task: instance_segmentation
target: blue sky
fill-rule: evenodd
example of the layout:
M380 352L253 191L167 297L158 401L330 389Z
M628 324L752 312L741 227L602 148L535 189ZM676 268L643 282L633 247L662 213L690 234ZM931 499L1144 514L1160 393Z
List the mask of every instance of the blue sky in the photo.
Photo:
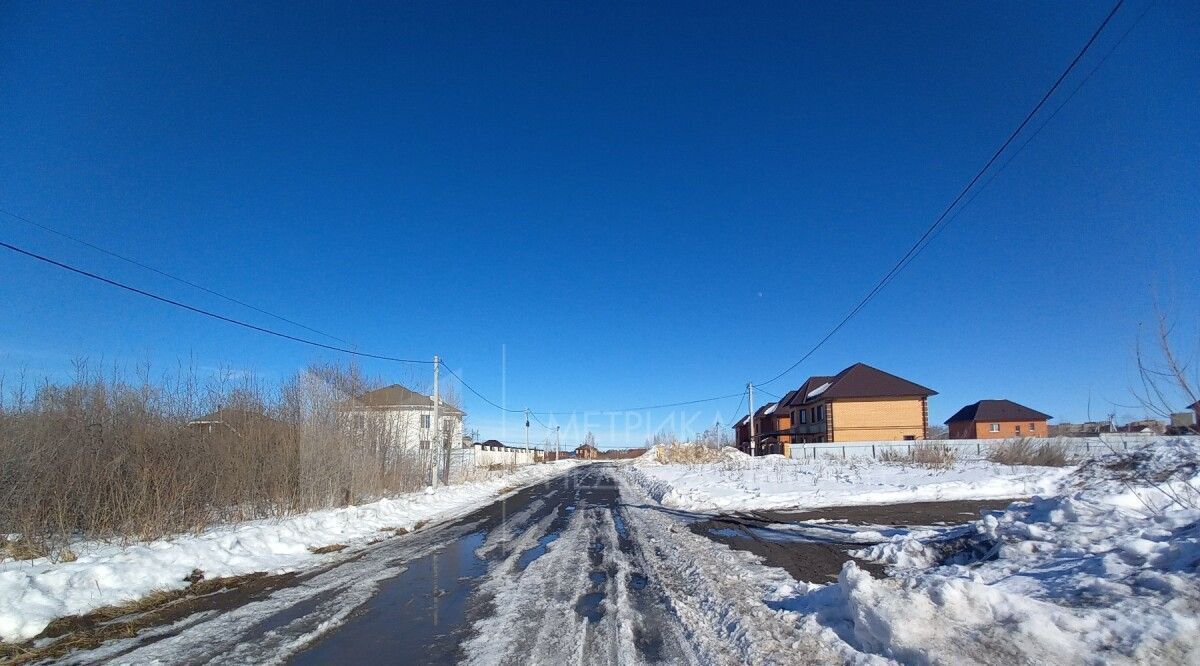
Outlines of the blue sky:
M825 8L800 4L404 3L252 6L244 3L12 3L0 7L0 207L353 341L363 350L422 359L441 354L478 389L512 407L552 411L610 409L733 393L790 365L865 293L977 170L1070 60L1111 6L1100 3L864 3ZM1200 303L1200 38L1200 6L1159 1L1072 101L906 272L808 362L766 389L780 394L805 379L863 361L934 388L932 421L984 397L1008 397L1069 421L1102 416L1111 401L1128 404L1138 323L1152 321L1154 297L1194 331ZM0 255L0 363L7 373L64 375L73 356L166 368L180 359L281 377L328 354L205 320L7 253ZM15 221L0 218L0 239L232 316L309 335ZM690 408L590 419L606 444L628 443L665 424L688 429L734 418L733 399ZM1148 6L1130 0L1067 86L1068 92ZM469 419L486 434L520 440L519 423L468 395ZM427 371L367 362L369 372L407 380Z

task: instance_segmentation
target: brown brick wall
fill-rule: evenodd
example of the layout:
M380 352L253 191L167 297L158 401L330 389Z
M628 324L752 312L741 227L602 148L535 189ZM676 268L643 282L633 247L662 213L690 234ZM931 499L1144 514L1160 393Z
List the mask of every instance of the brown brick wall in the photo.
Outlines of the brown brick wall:
M1049 437L1047 421L1002 421L1000 422L967 422L963 424L953 424L962 426L962 432L967 433L967 437L957 437L952 426L950 437L955 438L1000 439L1029 436L1036 437ZM991 432L991 423L999 423L999 432ZM1019 425L1020 432L1016 431Z

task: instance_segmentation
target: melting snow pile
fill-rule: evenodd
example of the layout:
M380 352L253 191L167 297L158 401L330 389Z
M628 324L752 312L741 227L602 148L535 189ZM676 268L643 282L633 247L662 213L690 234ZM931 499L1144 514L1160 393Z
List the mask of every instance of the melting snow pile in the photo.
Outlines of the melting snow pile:
M894 578L876 579L849 561L835 584L799 590L785 586L773 596L773 604L799 614L798 621L838 641L847 652L867 652L909 663L1200 663L1200 575L1196 572L1200 561L1200 446L1180 441L1087 462L1064 481L1064 495L1013 504L1006 512L976 521L965 541L971 547L958 563L918 570L944 558L922 541L927 534L913 533L856 553L893 564Z
M1004 466L984 461L960 461L948 470L881 462L866 458L798 460L776 455L753 458L729 448L722 461L703 464L658 464L653 457L644 456L628 469L634 479L664 506L696 511L724 511L882 504L922 501L945 501L963 499L1003 499L1055 494L1073 468L1018 467Z
M450 486L340 509L324 510L278 520L261 520L213 528L202 533L125 546L105 543L81 543L71 546L79 558L73 562L52 562L44 558L26 561L0 560L0 640L16 642L34 637L57 617L83 614L101 607L134 601L156 590L180 589L189 585L185 579L197 568L210 578L264 571L276 573L302 568L329 557L312 553L310 549L335 544L362 545L380 537L382 529L413 529L418 522L435 522L456 518L491 502L503 491L551 478L575 465L577 461L565 461L531 466L486 481Z

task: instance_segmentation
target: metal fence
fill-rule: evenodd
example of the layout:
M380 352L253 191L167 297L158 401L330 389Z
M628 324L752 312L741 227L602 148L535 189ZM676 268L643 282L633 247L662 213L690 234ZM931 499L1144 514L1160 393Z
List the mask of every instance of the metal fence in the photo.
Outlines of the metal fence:
M942 446L953 449L960 459L985 459L993 447L1007 442L1011 443L1015 439L949 439L945 440L897 440L806 444L794 443L790 445L790 457L797 459L811 459L827 456L846 458L855 457L865 457L878 458L885 450L907 456L915 446L928 445ZM1186 440L1200 442L1200 436L1169 436L1119 435L1115 434L1096 437L1029 438L1017 438L1036 446L1051 444L1065 446L1070 456L1076 458L1084 458L1140 448L1175 440Z

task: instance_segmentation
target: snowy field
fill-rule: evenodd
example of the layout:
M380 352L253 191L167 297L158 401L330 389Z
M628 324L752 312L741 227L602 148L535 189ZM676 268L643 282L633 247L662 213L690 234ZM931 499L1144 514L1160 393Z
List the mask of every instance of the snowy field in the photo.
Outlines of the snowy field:
M529 466L489 480L450 486L340 509L324 510L277 520L260 520L212 528L201 533L129 545L98 542L72 544L77 561L56 563L44 558L22 561L0 560L0 641L19 642L36 636L55 618L86 613L101 607L134 601L154 591L180 589L190 584L185 579L198 568L207 579L258 572L279 573L301 569L340 556L315 554L310 550L332 545L361 546L381 537L381 529L413 530L418 523L436 523L460 517L517 488L551 478L578 464L575 460Z
M750 595L756 591L782 622L818 637L846 663L999 664L1200 663L1200 575L1200 446L1183 441L1097 458L1072 469L1018 470L967 465L941 472L877 463L844 467L839 462L800 471L771 460L738 461L727 472L718 465L694 467L652 464L648 458L624 469L629 477L668 505L687 508L817 506L1041 494L954 530L903 530L884 543L863 548L854 555L889 565L888 576L877 578L848 561L835 584L818 584L790 580L777 569L747 561L737 575ZM724 546L694 543L693 561L720 557Z
M725 449L722 461L702 464L659 464L651 452L635 461L629 471L648 493L666 507L695 511L727 511L822 507L968 499L1006 499L1055 494L1073 468L1013 467L977 460L959 462L947 470L882 462L862 457L795 460L776 455L752 458L732 449Z

